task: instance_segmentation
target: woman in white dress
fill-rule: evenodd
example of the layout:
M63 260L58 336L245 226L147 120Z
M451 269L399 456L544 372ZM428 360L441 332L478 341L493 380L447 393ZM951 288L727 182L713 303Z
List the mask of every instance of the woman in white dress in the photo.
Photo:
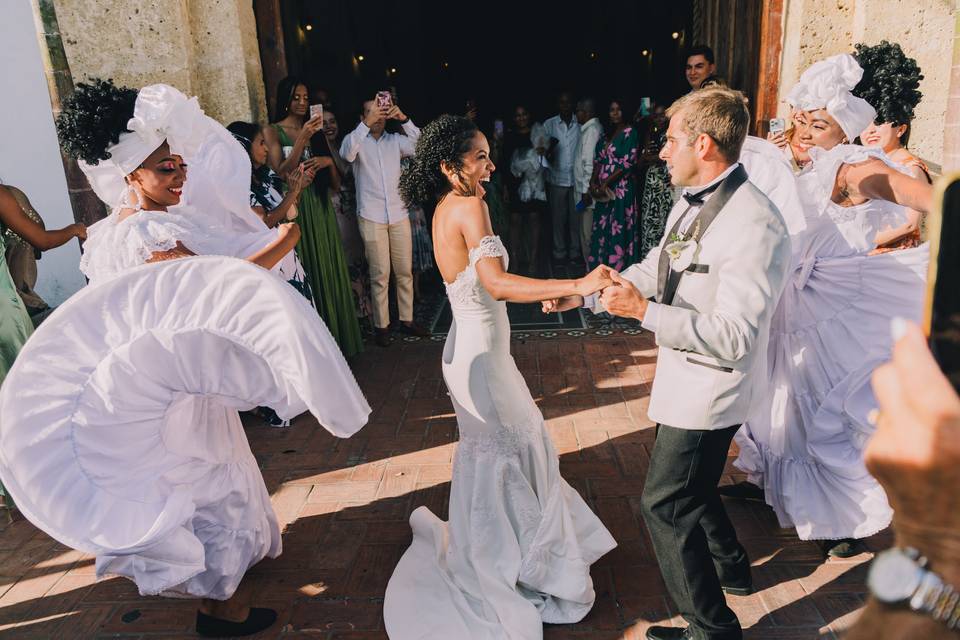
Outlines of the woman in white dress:
M60 542L96 556L97 576L121 575L135 581L141 594L202 599L195 627L200 634L213 637L247 635L269 627L277 616L272 610L248 607L247 594L237 590L246 571L265 556L276 557L281 551L280 529L256 461L245 438L237 410L268 404L286 419L309 410L331 433L346 438L365 424L370 410L329 332L307 301L281 278L266 272L288 256L297 240L296 226L269 233L246 205L250 166L242 149L221 126L204 116L197 103L167 85L154 85L135 92L98 81L78 85L58 124L66 152L76 156L101 199L117 208L111 216L91 227L82 266L92 283L57 310L26 345L0 392L0 477L28 519ZM207 202L203 212L180 205L187 159L195 165L190 174L212 190L193 199ZM244 208L260 231L242 232Z
M454 320L443 351L442 371L457 415L460 438L454 462L447 524L421 506L410 517L413 539L388 584L383 612L389 636L394 639L432 638L532 640L542 638L542 622L569 623L583 619L596 598L588 567L615 546L613 538L575 490L560 477L558 458L545 429L544 420L510 354L510 329L504 301L531 302L594 292L612 283L605 267L577 280L537 280L506 273L506 250L492 231L481 186L494 170L486 138L468 118L444 115L423 129L415 160L401 178L401 191L408 202L429 206L439 200L433 220L433 238L438 266L445 280Z
M873 430L867 415L876 404L869 386L870 372L890 355L889 325L892 317L920 318L928 256L928 246L873 256L878 232L904 224L907 207L923 212L930 206L931 186L902 172L881 151L848 144L876 117L873 107L851 93L863 74L852 55L838 55L811 66L790 94L791 103L803 112L804 123L797 135L813 161L796 179L807 228L794 238L798 265L783 294L772 324L768 356L769 386L736 438L741 451L736 463L764 493L765 501L773 507L782 526L794 526L802 540L821 540L828 555L845 556L858 552L853 540L877 533L888 526L892 515L883 489L867 471L863 461L863 446Z

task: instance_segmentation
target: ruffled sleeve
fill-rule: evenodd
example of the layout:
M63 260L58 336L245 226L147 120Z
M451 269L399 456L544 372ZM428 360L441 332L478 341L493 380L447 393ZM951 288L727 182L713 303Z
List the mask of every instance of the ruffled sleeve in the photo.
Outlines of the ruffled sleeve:
M81 271L92 281L100 281L111 278L129 269L146 263L154 253L174 249L179 242L198 255L218 253L198 232L195 225L177 214L142 211L120 221L116 213L91 227L80 264Z
M473 265L480 259L494 257L502 257L507 255L506 250L499 237L491 235L482 237L477 247L472 248L469 252L470 264Z

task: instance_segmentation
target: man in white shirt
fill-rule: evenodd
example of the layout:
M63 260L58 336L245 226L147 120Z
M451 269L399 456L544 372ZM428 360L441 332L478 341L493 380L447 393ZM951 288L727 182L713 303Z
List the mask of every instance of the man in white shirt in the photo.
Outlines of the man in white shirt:
M580 248L579 216L575 208L574 169L576 147L580 134L580 126L573 114L573 98L569 92L562 92L558 101L559 114L545 121L544 127L549 138L547 181L547 195L551 216L553 231L553 257L555 262L561 263L565 260L579 264L582 258Z
M577 104L576 116L580 127L580 134L575 152L574 176L576 208L580 209L579 214L579 239L582 254L585 264L589 258L592 230L594 204L589 194L589 187L593 171L596 146L603 133L603 128L599 120L595 115L595 104L592 98L583 98Z
M425 337L429 332L413 324L412 236L408 213L399 193L399 182L402 157L413 156L420 131L396 105L381 108L374 99L363 104L363 119L354 130L344 138L340 150L341 157L352 164L356 185L358 224L369 266L373 304L373 318L378 346L390 345L388 326L390 322L388 296L391 267L395 276L401 332ZM387 119L398 120L405 134L385 132Z

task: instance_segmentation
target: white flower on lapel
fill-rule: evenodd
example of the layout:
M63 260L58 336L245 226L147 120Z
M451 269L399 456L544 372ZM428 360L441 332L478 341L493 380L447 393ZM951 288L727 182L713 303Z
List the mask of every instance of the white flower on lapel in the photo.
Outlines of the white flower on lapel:
M699 247L698 243L692 239L677 239L668 243L664 248L670 259L670 266L674 271L681 272L687 269L693 262Z

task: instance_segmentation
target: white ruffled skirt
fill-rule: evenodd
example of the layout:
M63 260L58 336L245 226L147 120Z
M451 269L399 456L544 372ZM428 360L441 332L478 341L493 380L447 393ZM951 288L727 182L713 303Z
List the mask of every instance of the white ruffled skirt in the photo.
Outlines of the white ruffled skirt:
M735 439L741 450L735 465L748 473L750 481L762 487L782 526L795 526L800 539L864 538L888 527L892 514L884 491L864 466L863 451L873 429L866 416L876 405L869 382L873 369L889 358L891 348L890 321L896 316L918 321L922 310L929 251L925 246L873 256L861 255L811 260L802 263L788 283L772 322L767 365L767 387L753 396L759 400Z
M242 260L218 257L196 257L137 267L120 276L83 289L49 317L24 348L0 392L0 476L28 520L65 545L96 555L97 576L118 575L135 580L141 594L228 599L248 568L266 556L275 557L281 552L280 531L262 478L245 436L237 411L260 405L272 407L286 419L308 410L332 433L345 438L364 426L370 410L338 348L315 311L297 291L271 273Z

